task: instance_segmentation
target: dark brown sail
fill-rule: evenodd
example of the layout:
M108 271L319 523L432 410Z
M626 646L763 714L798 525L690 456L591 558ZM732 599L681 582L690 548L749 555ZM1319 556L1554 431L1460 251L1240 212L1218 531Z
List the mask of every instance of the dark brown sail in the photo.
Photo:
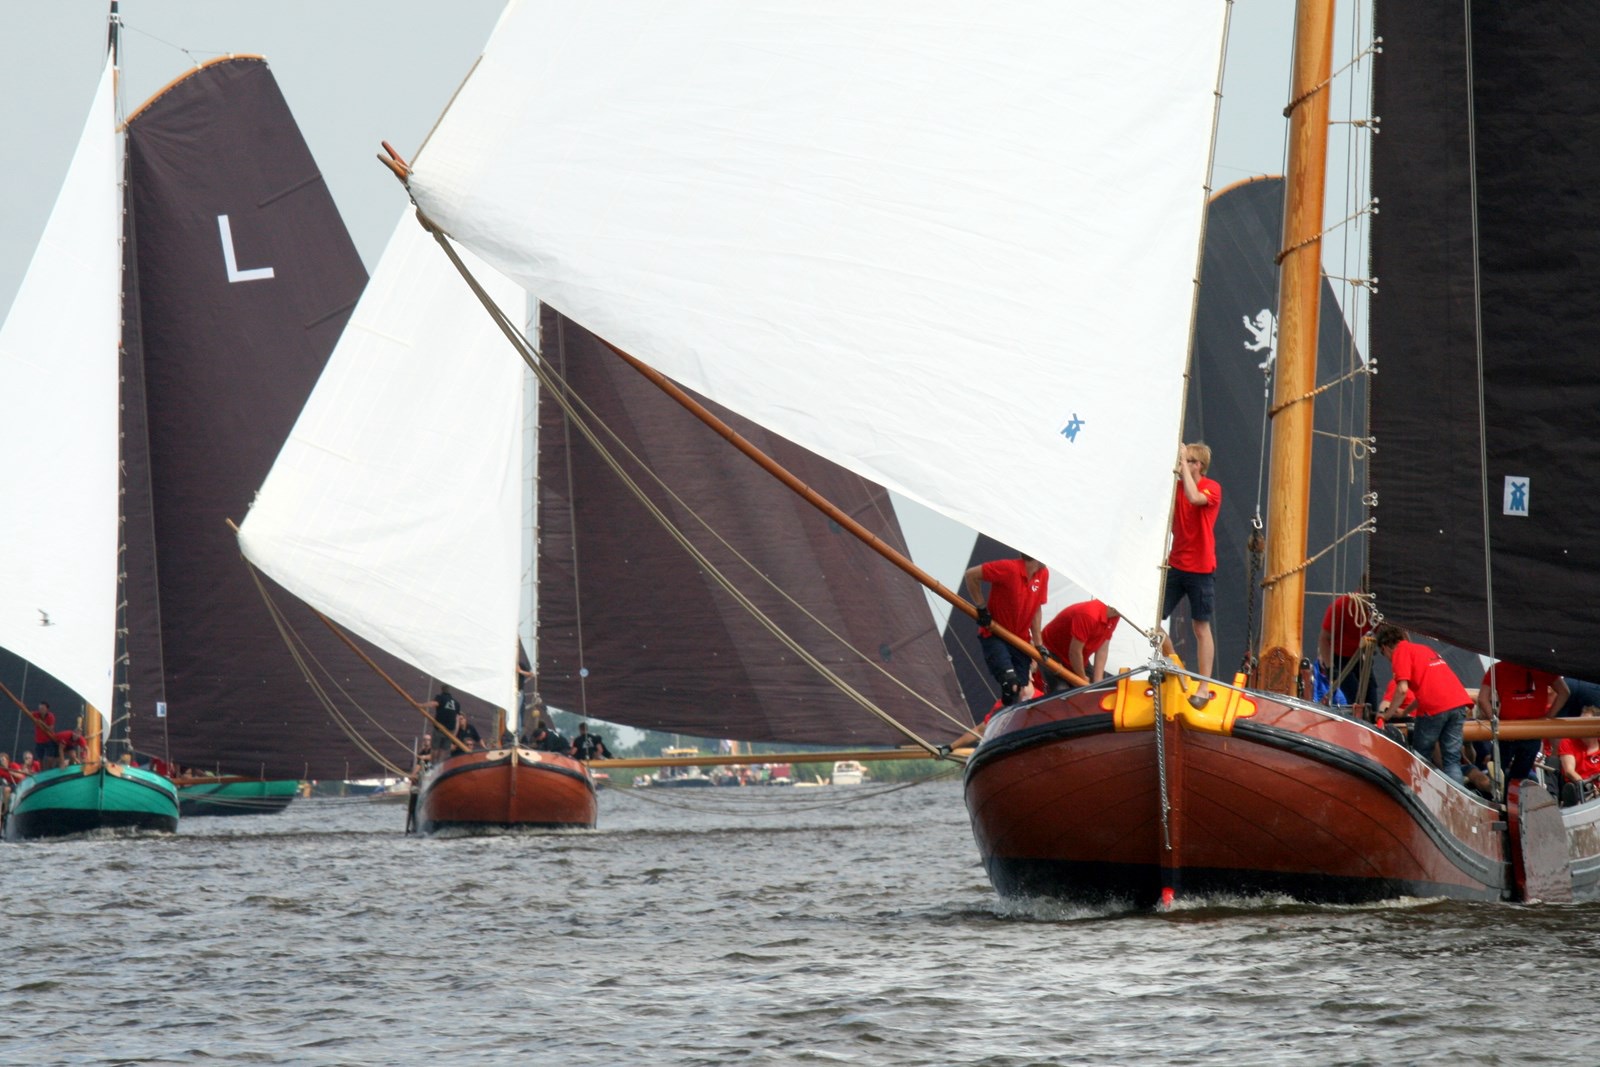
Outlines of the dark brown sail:
M1600 651L1584 606L1600 600L1600 501L1593 473L1600 468L1600 436L1588 422L1600 399L1600 294L1592 262L1600 237L1593 192L1600 181L1600 140L1591 102L1600 74L1590 12L1578 6L1541 1L1527 5L1473 5L1468 28L1460 6L1387 4L1375 8L1375 28L1386 44L1374 76L1375 113L1382 116L1382 136L1373 140L1373 193L1382 206L1372 234L1373 271L1382 281L1371 310L1371 348L1380 372L1373 385L1374 485L1380 499L1371 570L1380 605L1390 618L1429 634L1519 663L1600 679ZM1493 634L1490 629L1488 576L1492 577Z
M1195 326L1193 371L1187 397L1185 440L1204 440L1212 450L1210 475L1224 486L1223 506L1216 527L1217 562L1214 630L1217 676L1227 677L1240 668L1259 631L1262 572L1252 566L1248 544L1258 506L1265 513L1264 398L1276 324L1278 255L1284 207L1284 179L1274 176L1241 181L1218 192L1209 203L1200 295ZM1316 400L1309 524L1309 553L1319 552L1362 523L1366 488L1365 450L1351 441L1365 434L1366 382L1359 373L1337 387L1361 362L1330 285L1323 283L1317 352L1317 383L1328 388ZM1332 596L1355 587L1365 565L1364 537L1347 539L1308 568L1303 641L1307 656L1313 655L1323 613ZM1171 625L1175 646L1187 662L1193 662L1193 639L1185 601Z
M365 270L264 60L232 58L207 64L168 86L128 119L125 368L127 680L135 747L187 766L268 777L339 778L377 773L383 766L329 719L275 626L224 520L241 520L325 363L366 281ZM267 583L320 664L336 673L352 728L404 767L421 719L290 596ZM424 696L428 682L385 656L382 664Z
M638 727L739 740L850 744L901 744L906 739L852 702L761 627L662 530L546 397L540 419L539 679L542 696L552 706ZM544 310L542 349L577 393L715 530L785 591L915 692L964 723L969 721L922 588L774 480L632 370L577 324ZM709 536L684 507L670 503L653 484L650 494L720 567L809 651L905 724L935 742L953 739L962 729L891 682L763 584ZM879 536L904 549L888 492L718 408L718 415Z

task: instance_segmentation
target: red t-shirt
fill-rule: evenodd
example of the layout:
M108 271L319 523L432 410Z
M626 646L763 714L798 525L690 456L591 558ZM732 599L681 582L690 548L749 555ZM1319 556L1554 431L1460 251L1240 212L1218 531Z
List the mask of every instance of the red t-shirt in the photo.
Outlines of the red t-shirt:
M1083 653L1086 660L1111 637L1121 619L1108 619L1106 605L1097 598L1064 607L1043 629L1042 634L1045 646L1062 661L1066 662L1071 641L1077 639L1083 641Z
M1481 686L1486 689L1493 683L1501 704L1499 714L1502 720L1540 719L1546 717L1549 709L1551 687L1555 684L1555 676L1539 670L1502 662L1485 673Z
M1600 746L1592 751L1586 751L1586 739L1563 738L1559 741L1558 756L1573 756L1576 764L1576 772L1580 778L1588 778L1600 774Z
M1030 579L1026 573L1026 565L1021 559L1007 559L987 562L982 565L981 578L990 584L987 607L995 623L1023 639L1030 639L1032 620L1048 598L1048 568L1041 566Z
M1359 650L1361 638L1374 629L1370 611L1357 599L1348 595L1342 595L1335 598L1326 610L1321 625L1321 630L1330 634L1331 649L1334 655L1346 659L1353 657Z
M1416 642L1400 641L1391 652L1391 666L1395 682L1404 681L1409 682L1408 706L1414 715L1426 717L1472 704L1465 689L1449 667L1433 649Z
M1197 489L1209 499L1207 505L1195 505L1188 502L1181 479L1177 484L1172 531L1172 544L1168 563L1174 568L1195 573L1210 573L1216 570L1214 527L1219 513L1222 491L1218 482L1206 477L1196 478Z
M39 721L35 721L35 743L47 743L55 738L55 717L51 711L46 711L39 715Z

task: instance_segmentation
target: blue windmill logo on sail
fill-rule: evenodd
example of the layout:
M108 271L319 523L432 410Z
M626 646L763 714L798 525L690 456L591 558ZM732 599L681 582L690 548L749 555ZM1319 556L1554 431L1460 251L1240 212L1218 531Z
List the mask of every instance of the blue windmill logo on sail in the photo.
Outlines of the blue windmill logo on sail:
M1530 514L1529 507L1531 480L1528 476L1506 476L1504 485L1503 514L1526 517Z
M1079 418L1077 414L1073 413L1072 417L1059 432L1069 443L1075 443L1078 434L1085 424L1085 420Z

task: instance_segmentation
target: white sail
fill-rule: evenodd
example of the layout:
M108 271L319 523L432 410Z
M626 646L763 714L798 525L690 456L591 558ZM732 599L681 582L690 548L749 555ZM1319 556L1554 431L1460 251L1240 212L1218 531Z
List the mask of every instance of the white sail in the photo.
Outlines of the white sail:
M448 259L409 213L402 218L344 333L240 529L241 548L257 567L316 609L398 657L515 715L515 662L522 563L523 364ZM520 322L523 291L479 263L472 265L497 303Z
M1221 1L860 4L837 0L580 4L516 1L416 161L410 186L425 213L539 298L674 378L836 462L1037 557L1134 618L1152 621L1168 521L1225 3Z
M121 326L121 161L114 109L114 68L109 54L88 117L62 188L0 335L0 396L7 398L7 411L0 423L0 496L10 513L0 534L0 644L65 683L107 720L112 708L117 602L119 451L119 349Z

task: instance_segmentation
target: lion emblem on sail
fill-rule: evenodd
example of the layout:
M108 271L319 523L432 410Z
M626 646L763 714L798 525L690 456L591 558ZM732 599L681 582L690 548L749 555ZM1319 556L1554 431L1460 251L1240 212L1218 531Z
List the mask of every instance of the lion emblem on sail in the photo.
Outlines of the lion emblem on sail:
M1277 336L1277 321L1270 309L1264 308L1257 312L1253 319L1249 315L1241 317L1243 324L1252 336L1252 340L1243 343L1246 350L1252 352L1267 352L1266 356L1258 367L1263 370L1269 369L1275 360Z

